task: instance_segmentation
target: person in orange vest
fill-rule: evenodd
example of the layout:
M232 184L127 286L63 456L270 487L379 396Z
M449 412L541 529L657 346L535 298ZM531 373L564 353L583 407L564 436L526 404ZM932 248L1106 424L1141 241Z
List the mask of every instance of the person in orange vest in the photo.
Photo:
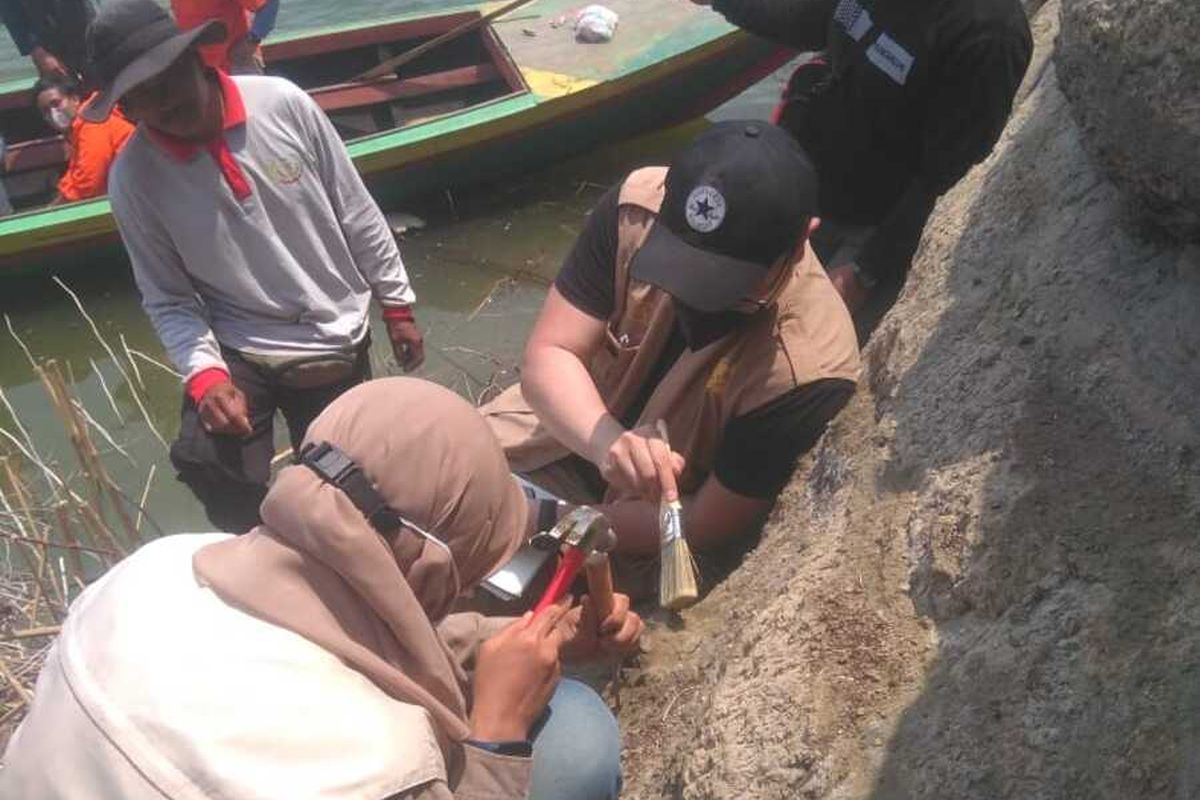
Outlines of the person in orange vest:
M91 98L84 99L79 84L65 79L41 79L34 84L33 93L36 105L45 122L65 137L69 147L69 159L66 171L58 183L57 192L51 206L100 196L106 194L109 169L135 127L118 111L102 123L87 122L79 112Z
M171 9L181 30L190 30L209 20L217 19L225 25L226 39L212 44L202 45L198 48L203 61L208 65L232 74L261 74L264 67L259 45L273 29L279 9L280 0L171 0Z

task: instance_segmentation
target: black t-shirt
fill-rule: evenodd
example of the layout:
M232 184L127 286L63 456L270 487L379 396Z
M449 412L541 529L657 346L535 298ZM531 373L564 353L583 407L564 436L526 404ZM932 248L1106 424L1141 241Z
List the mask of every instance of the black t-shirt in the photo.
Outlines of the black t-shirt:
M714 474L725 488L748 497L771 498L779 493L791 477L796 461L816 443L830 422L853 395L855 383L840 379L821 379L794 389L760 407L729 421L721 436L714 464ZM588 315L606 322L614 309L614 274L618 244L618 208L619 188L613 188L599 201L559 272L555 286L568 302ZM677 327L651 372L648 381L621 422L628 427L639 417L652 392L686 347Z
M1012 101L1030 61L1033 42L1020 0L713 0L714 8L742 28L801 50L826 52L830 63L828 80L821 82L800 113L786 116L784 122L814 160L820 176L819 213L837 222L879 226L858 256L859 267L879 281L896 280L906 272L935 200L991 151L1011 112Z

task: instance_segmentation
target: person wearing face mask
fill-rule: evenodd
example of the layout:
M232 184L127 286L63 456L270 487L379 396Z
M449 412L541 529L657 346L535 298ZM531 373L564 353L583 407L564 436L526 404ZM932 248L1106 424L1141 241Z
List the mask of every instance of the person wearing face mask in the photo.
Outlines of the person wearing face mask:
M658 554L658 501L682 499L688 541L694 549L713 548L754 529L765 517L801 455L812 447L853 393L859 373L858 350L850 314L806 242L816 225L816 175L812 164L792 136L760 121L716 124L678 154L670 166L638 169L601 199L557 276L526 347L520 383L481 408L515 470L570 502L602 502L618 536L618 553ZM661 419L668 427L669 447L654 430Z
M102 122L89 122L78 113L87 103L78 84L65 79L41 79L34 84L33 93L36 105L45 122L66 138L68 144L69 158L66 170L57 185L57 193L50 205L55 205L102 196L107 192L108 175L111 166L135 128L119 111Z
M621 789L618 721L597 694L580 682L559 678L561 662L636 651L644 624L619 594L607 618L598 621L587 600L570 609L567 601L514 619L450 612L457 599L512 556L527 534L529 507L497 444L472 406L445 388L417 379L393 378L364 383L336 399L310 426L299 463L283 468L262 505L263 524L241 537L212 533L170 535L145 545L78 596L39 674L34 701L3 755L0 798L71 800L201 800L215 798L324 798L328 800L614 800ZM397 426L395 408L411 410Z

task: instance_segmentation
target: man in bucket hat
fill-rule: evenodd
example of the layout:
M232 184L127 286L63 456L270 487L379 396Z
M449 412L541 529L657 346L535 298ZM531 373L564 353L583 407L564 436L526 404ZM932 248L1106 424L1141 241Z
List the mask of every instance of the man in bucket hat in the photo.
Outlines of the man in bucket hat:
M213 524L236 533L256 525L273 455L273 415L282 411L294 445L301 440L310 421L335 397L370 376L368 306L372 296L379 301L398 362L408 371L423 361L422 336L410 310L415 298L392 234L327 117L302 90L283 79L258 76L230 77L203 64L195 48L224 36L220 22L208 22L184 33L154 0L114 0L105 4L88 32L89 53L101 91L82 113L85 118L103 121L117 104L138 126L110 174L110 199L148 315L186 384L180 433L170 452L180 477L202 501Z
M659 552L658 500L683 499L688 537L694 549L716 546L757 526L789 479L797 457L811 447L853 393L859 370L854 330L848 312L806 242L815 225L816 177L808 158L788 134L763 122L728 122L705 131L667 167L636 170L599 202L558 276L526 347L521 383L482 408L514 468L544 488L574 502L603 502L618 535L618 551L647 554ZM666 422L670 446L655 431L658 421Z

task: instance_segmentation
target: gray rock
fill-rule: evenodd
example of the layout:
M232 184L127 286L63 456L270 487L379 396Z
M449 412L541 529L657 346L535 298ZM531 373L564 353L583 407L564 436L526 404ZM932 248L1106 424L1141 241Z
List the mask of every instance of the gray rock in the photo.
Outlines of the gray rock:
M1200 3L1188 0L1063 0L1060 42L1056 56L1061 85L1082 128L1087 149L1122 190L1137 214L1184 241L1200 241L1200 41Z
M1200 701L1196 665L1200 663L1200 525L1200 372L1194 368L1200 335L1200 247L1144 239L1122 226L1121 194L1089 156L1052 64L1036 72L994 154L938 201L904 292L867 347L868 374L813 456L804 461L755 550L673 629L656 631L655 653L640 664L646 679L621 693L626 799L641 800L1193 800L1200 797ZM1033 25L1039 51L1053 42L1059 2L1050 0Z

